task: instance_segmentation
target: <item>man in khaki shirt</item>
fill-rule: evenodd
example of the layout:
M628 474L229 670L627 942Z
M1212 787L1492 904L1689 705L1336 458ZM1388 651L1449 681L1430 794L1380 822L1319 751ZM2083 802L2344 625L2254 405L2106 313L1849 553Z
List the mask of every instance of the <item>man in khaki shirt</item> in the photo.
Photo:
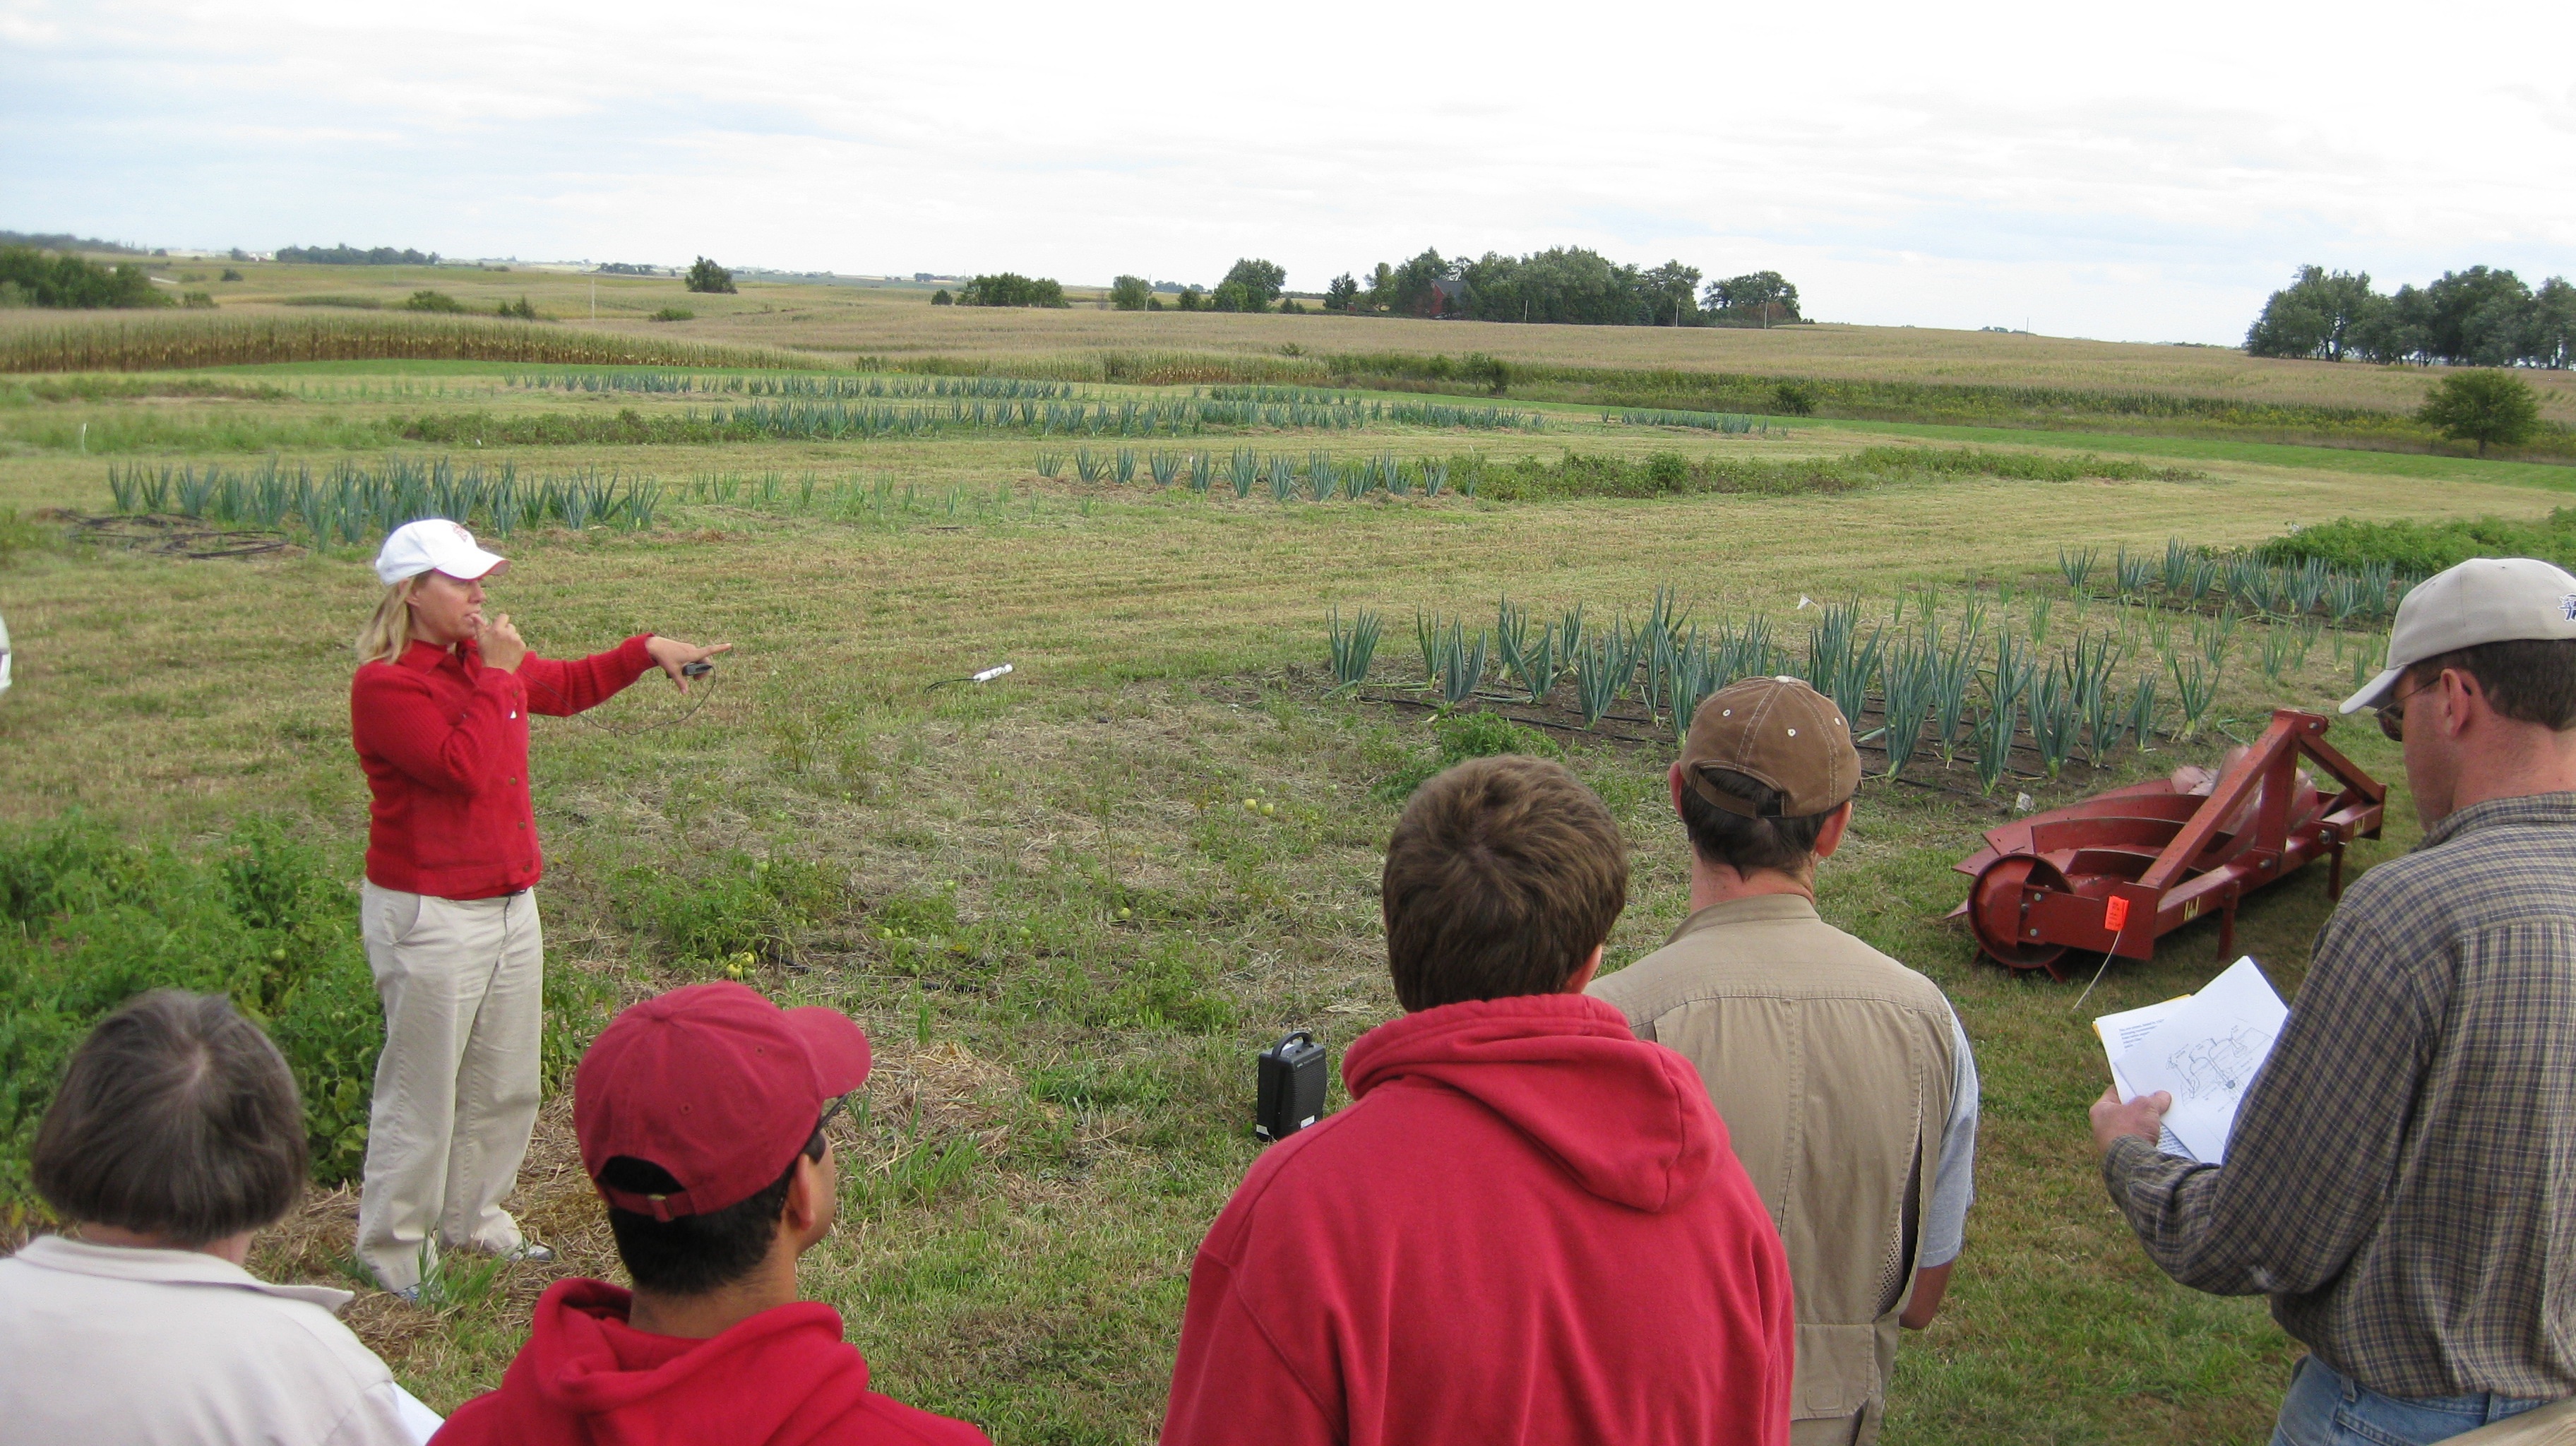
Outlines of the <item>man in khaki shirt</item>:
M1742 1162L1784 1238L1799 1330L1791 1441L1799 1446L1875 1441L1901 1326L1920 1330L1934 1317L1960 1247L1972 1183L1978 1088L1971 1050L1946 999L1931 981L1822 921L1813 903L1816 863L1837 849L1850 822L1860 767L1847 724L1834 704L1798 679L1762 678L1732 684L1703 703L1669 778L1676 810L1692 842L1691 914L1663 949L1593 984L1588 992L1622 1009L1639 1037L1675 1048L1696 1064Z

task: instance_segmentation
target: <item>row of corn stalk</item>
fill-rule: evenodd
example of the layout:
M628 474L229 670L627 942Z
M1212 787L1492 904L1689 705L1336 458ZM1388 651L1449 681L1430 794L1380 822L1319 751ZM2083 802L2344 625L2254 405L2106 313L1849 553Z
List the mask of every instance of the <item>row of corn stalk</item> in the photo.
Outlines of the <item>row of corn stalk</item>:
M572 393L711 394L839 399L973 398L1015 400L1071 399L1075 387L1065 382L1004 377L864 376L666 372L564 372L511 373L504 383L514 388Z
M1086 484L1138 482L1140 460L1144 479L1160 489L1183 485L1204 496L1222 484L1241 500L1264 488L1275 501L1361 499L1376 491L1392 497L1439 497L1452 486L1452 466L1446 459L1400 459L1390 453L1338 459L1323 451L1312 451L1303 460L1284 454L1263 454L1241 447L1222 457L1212 452L1137 451L1134 447L1100 452L1086 447L1069 453L1075 477ZM1052 481L1063 477L1069 456L1063 451L1040 451L1034 464L1038 473ZM1478 479L1472 471L1457 478L1457 491L1473 497Z
M225 524L303 531L316 546L360 544L421 517L447 517L506 539L518 529L552 523L578 531L597 525L632 530L650 527L663 497L659 482L590 467L567 475L521 476L510 461L489 469L477 461L460 468L447 459L390 458L337 461L316 473L308 463L289 466L272 459L256 469L233 469L215 465L110 466L107 479L117 513L175 515Z
M0 372L51 372L167 370L230 365L376 359L450 359L581 366L811 367L817 358L776 348L742 347L490 321L421 316L248 317L202 314L92 320L0 336Z

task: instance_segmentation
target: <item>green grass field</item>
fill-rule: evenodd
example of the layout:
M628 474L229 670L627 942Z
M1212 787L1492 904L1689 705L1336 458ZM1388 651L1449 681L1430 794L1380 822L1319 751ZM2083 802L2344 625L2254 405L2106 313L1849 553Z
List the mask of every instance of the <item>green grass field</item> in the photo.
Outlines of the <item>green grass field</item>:
M648 530L523 528L493 599L545 653L588 652L643 627L738 647L694 709L651 679L583 721L541 721L534 762L560 1023L586 1033L613 1003L734 967L782 999L832 1002L863 1019L879 1051L867 1109L846 1136L841 1230L808 1259L808 1290L842 1309L884 1388L1019 1443L1150 1441L1162 1403L1192 1249L1249 1160L1250 1055L1289 1027L1318 1028L1336 1054L1395 1008L1379 948L1375 872L1406 778L1438 761L1433 709L1326 695L1326 610L1386 616L1370 699L1421 681L1406 624L1420 608L1491 621L1497 599L1635 618L1668 585L1709 625L1764 614L1783 643L1804 641L1809 599L1959 623L1972 605L2016 637L2112 633L2139 670L2193 652L2205 618L2069 594L2059 549L2241 548L2303 521L2547 513L2561 468L2200 440L1792 422L1784 434L1737 436L1603 424L1597 408L1550 408L1542 430L1498 435L1419 426L1217 432L1183 440L1004 436L472 446L405 441L394 420L465 411L524 418L666 415L706 399L528 390L498 364L342 363L210 372L234 392L63 387L0 408L0 602L17 655L15 688L0 704L0 822L24 830L79 812L134 838L203 849L247 817L275 816L357 878L365 795L346 743L348 644L376 594L364 543L193 561L102 539L110 464L310 464L399 456L655 478L667 499ZM2081 790L2025 772L1986 795L1966 762L1864 787L1853 841L1824 872L1826 915L1934 977L1957 1001L1985 1073L1979 1199L1943 1316L1902 1355L1887 1438L1893 1443L2260 1441L2296 1353L2254 1300L2213 1300L2170 1285L2142 1258L2094 1176L2083 1110L2105 1081L2088 1018L2195 988L2222 964L2208 923L2171 936L2153 966L2114 965L2092 992L1988 965L1943 917L1965 888L1951 867L2025 790L2044 806ZM1511 501L1443 495L1313 503L1039 474L1039 452L1162 448L1361 458L1831 460L1901 439L2150 462L2120 477L1897 474L1848 491ZM498 1380L546 1271L457 1272L436 1312L365 1293L351 1319L409 1386L442 1410ZM2249 621L2232 639L2207 729L2109 758L2103 782L2205 761L2280 705L2326 709L2379 645L2361 626L2313 632ZM1575 728L1551 736L1629 830L1637 873L1611 964L1653 949L1684 913L1685 846L1662 798L1667 744L1607 741ZM515 1206L579 1273L615 1273L559 1094L549 1105ZM2317 869L2249 902L2238 938L2291 991L2328 905ZM279 1276L345 1282L355 1198L320 1191L254 1261ZM712 943L682 922L734 918L763 859L820 881L817 905ZM2343 722L2334 740L2395 788L2387 840L2355 847L2364 867L2415 836L2392 746ZM932 687L1008 660L997 683Z

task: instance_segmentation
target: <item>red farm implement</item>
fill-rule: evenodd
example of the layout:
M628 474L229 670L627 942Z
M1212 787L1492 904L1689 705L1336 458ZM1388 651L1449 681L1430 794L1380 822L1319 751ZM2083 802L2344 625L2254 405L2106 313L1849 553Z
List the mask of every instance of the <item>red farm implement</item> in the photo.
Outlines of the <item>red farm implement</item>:
M2220 918L2219 954L2232 954L2235 907L2245 893L2287 876L2322 854L2331 856L2330 897L2341 893L2343 847L2353 839L2378 837L2386 789L2325 742L2326 717L2283 708L2253 745L2198 788L2171 778L2120 788L1987 830L1988 846L1955 866L1975 879L1961 909L1984 952L2016 970L2044 969L2061 978L2057 963L2069 948L2140 960L2151 959L2157 938L2213 912ZM2299 766L2302 756L2318 765L2322 783Z

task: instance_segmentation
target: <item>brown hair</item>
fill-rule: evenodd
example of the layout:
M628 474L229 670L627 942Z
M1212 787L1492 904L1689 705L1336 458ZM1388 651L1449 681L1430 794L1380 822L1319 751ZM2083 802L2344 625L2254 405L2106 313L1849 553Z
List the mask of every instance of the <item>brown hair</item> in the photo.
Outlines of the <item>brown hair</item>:
M302 1186L308 1159L301 1105L290 1070L274 1044L223 997L165 989L144 994L98 1024L74 1053L62 1085L39 1125L31 1160L34 1188L65 1218L161 1236L177 1246L192 1247L272 1224L292 1207Z
M1628 870L1624 840L1602 801L1560 763L1528 756L1504 755L1469 760L1431 778L1412 795L1391 836L1381 884L1390 967L1399 1001L1410 1012L1458 1002L1557 992L1608 934L1625 904Z
M2520 639L2481 644L2426 658L2408 667L2408 680L2413 685L2426 686L2445 669L2456 669L2473 676L2498 714L2563 732L2576 727L2576 639Z
M1762 869L1801 875L1813 862L1814 849L1832 810L1815 815L1743 817L1712 804L1686 783L1680 791L1679 815L1694 851L1706 863L1728 867L1745 876ZM1759 810L1775 810L1783 804L1783 793L1734 770L1703 767L1696 776L1711 788L1751 802Z

